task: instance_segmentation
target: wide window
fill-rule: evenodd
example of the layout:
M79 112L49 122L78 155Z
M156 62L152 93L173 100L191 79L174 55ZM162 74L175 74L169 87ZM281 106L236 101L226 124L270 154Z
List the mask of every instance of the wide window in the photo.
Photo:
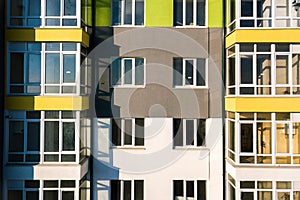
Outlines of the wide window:
M196 180L198 181L190 180L174 180L173 183L173 200L186 199L205 200L206 200L206 181L202 180Z
M206 24L206 1L204 0L174 0L174 26L205 26Z
M10 0L9 3L9 11L8 9L9 16L8 21L9 19L8 25L11 26L33 27L37 27L41 25L41 17L40 19L41 11L41 0Z
M32 180L18 181L8 180L10 181L7 181L8 192L7 193L7 199L10 200L39 200L39 193L40 185L40 181L36 180Z
M114 26L121 25L144 25L144 0L113 0L112 3L112 25L116 25Z
M21 94L28 95L51 94L79 94L80 88L80 77L82 80L82 88L84 91L87 84L85 73L87 73L87 66L83 64L82 68L83 76L79 77L80 53L81 47L79 43L35 43L13 42L8 44L8 68L9 66L8 75L8 94ZM83 60L85 55L80 55Z
M244 164L273 164L271 165L280 164L289 164L300 165L300 151L299 147L300 141L299 133L300 115L299 113L235 113L235 119L227 119L227 130L229 131L235 126L237 130L237 134L234 136L237 137L227 141L228 155L226 156L230 156L232 141L234 142L238 139L238 143L233 145L237 146L239 154L238 153L239 163ZM230 157L233 161L235 158Z
M227 94L244 95L296 95L300 94L300 79L299 75L300 70L299 66L300 60L300 46L295 44L273 44L264 43L260 44L244 44L236 45L227 50L228 63L227 64Z
M76 182L73 180L63 180L59 181L55 180L44 180L43 183L43 199L46 200L50 200L54 199L61 200L71 200L75 199L75 192Z
M202 58L196 58L198 59L192 58L174 58L173 61L173 85L178 87L183 86L191 87L196 86L207 86L207 64L206 59Z
M127 119L112 119L112 144L116 146L144 146L144 119L140 118L131 119L129 118Z
M111 200L133 200L131 199L138 200L143 200L144 198L144 181L142 180L111 180L110 183L110 190Z
M8 124L8 132L9 136L8 147L8 159L7 157L8 162L40 162L40 157L39 155L40 151L40 112L36 111L19 112L12 112L7 115L8 119L9 117Z
M118 59L114 59L111 65L111 85L114 86L141 86L145 85L145 59L143 58L116 58Z
M80 22L80 21L77 15L77 7L76 5L78 1L74 0L45 0L45 26L77 26Z
M205 119L173 119L173 145L176 146L192 146L197 147L204 146L205 144Z

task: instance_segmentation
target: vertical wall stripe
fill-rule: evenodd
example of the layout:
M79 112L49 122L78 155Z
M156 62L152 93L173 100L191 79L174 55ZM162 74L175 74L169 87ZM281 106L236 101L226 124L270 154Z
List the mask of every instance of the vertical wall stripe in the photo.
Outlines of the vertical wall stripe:
M146 26L152 27L156 26L157 27L169 27L173 26L173 0L145 0L146 6L145 10L146 14Z
M223 9L223 5L222 0L209 0L208 3L208 26L211 28L221 28L222 26Z
M110 26L111 24L111 0L97 0L95 3L95 26Z

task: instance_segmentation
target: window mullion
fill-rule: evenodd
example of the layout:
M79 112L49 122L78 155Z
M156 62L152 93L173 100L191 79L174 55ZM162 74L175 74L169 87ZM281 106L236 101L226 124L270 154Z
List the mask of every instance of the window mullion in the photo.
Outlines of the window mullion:
M193 0L193 26L197 26L197 0Z
M131 137L132 141L132 145L135 146L135 119L130 120L132 121L132 128L131 135L132 133Z
M46 64L45 59L46 55L45 50L45 43L42 43L41 46L41 72L40 77L41 75L41 95L44 95L45 93L45 64L46 66L45 62ZM44 2L43 0L42 2Z
M64 69L63 62L64 64L63 58L64 60L64 55L62 51L60 51L60 74L59 89L59 93L62 94L63 92L63 86L62 88L63 84L63 73ZM62 46L62 44L59 45Z
M183 180L183 188L184 196L184 200L187 200L187 196L186 185L186 180Z
M254 88L254 95L258 94L257 93L257 79L256 81L257 75L257 61L256 63L257 58L257 54L255 52L253 55L252 61L253 60L252 64L253 66L253 77L252 77Z
M62 21L64 20L62 20L64 16L64 12L62 11L64 11L63 7L64 9L64 4L65 4L64 0L61 0L60 13L60 26L64 26L63 25Z
M132 71L132 85L136 85L135 82L136 82L135 79L136 66L135 63L135 58L132 58L132 69L131 67Z
M134 200L136 198L134 197L135 191L134 184L134 180L129 181L131 182L131 200Z
M197 121L199 120L195 119L193 120L194 122L194 135L193 133L194 138L194 142L193 146L196 147L197 147L198 144L197 143L198 139L197 141L197 131L198 125Z
M124 146L124 141L125 133L124 128L125 130L125 120L123 119L121 119L121 146Z
M291 121L290 120L288 124L289 128L288 132L289 136L289 155L291 159L291 165L293 162L292 156L293 152L293 122Z
M183 146L184 146L188 145L186 143L186 134L187 136L186 131L186 119L183 119L182 123L183 121Z
M274 95L276 94L276 84L277 80L276 79L276 59L275 44L271 44L271 94Z
M125 80L124 82L125 76L125 61L122 57L121 62L121 78L120 76L121 80L121 85L124 85Z
M132 17L131 15L132 19L132 25L135 25L135 0L132 0Z
M63 130L64 132L63 127L63 122L61 116L59 119L59 153L58 151L59 155L59 162L61 162L61 159L62 155L61 155L63 150L62 145L63 147L63 140L62 142L63 138Z
M41 111L41 115L40 130L41 130L40 133L40 162L42 162L43 164L44 160L44 135L45 134L44 127L44 122L45 124L44 115L45 111Z
M183 22L182 23L184 27L186 24L186 0L183 0L183 7L182 5L183 9Z
M197 59L193 59L193 86L197 86L197 66L198 68L197 63Z
M122 180L120 180L120 200L124 200L124 181Z
M124 25L125 11L125 0L122 0L121 3L121 25Z
M275 113L272 113L271 116L272 121L271 124L271 141L272 139L271 143L272 147L271 145L272 153L272 164L275 164L276 162L276 128Z
M184 58L182 63L183 65L183 73L182 82L182 86L185 86L185 82L186 72L186 61Z

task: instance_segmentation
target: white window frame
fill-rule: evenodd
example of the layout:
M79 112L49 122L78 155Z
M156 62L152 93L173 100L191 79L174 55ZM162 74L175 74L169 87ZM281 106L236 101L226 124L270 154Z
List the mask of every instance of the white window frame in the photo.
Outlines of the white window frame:
M125 8L125 0L118 0L121 1L121 8L120 12L121 14L121 21L117 24L112 24L112 26L116 26L129 27L133 27L131 26L138 27L145 27L146 15L146 5L145 1L147 0L143 0L144 2L144 21L142 25L136 25L135 22L135 12L136 0L132 0L132 15L131 13L132 23L130 24L124 24ZM114 17L112 14L111 20L113 23L113 17ZM112 4L113 4L113 0L112 0Z
M235 118L234 122L236 125L236 131L235 142L236 150L235 163L241 165L251 166L255 165L260 166L299 166L300 164L293 161L294 157L300 158L300 154L293 154L293 127L294 123L300 123L300 113L290 113L290 120L276 120L276 113L271 113L271 120L261 120L257 119L257 113L254 113L254 120L246 120L240 119L240 113L235 113ZM261 122L271 123L271 153L259 154L257 152L257 132L256 134L257 127L257 123L263 123ZM241 135L240 128L241 124L253 124L253 152L241 152L241 142L240 133ZM288 130L288 134L289 152L283 153L277 152L276 148L277 138L277 124L286 124ZM287 156L290 158L291 162L290 164L286 164L276 163L276 157L285 157ZM254 163L240 163L240 156L247 156L254 157ZM258 157L270 157L272 160L270 164L257 163ZM228 157L228 150L230 150L228 147L228 141L226 141L226 157ZM226 123L227 128L229 123ZM230 119L226 119L229 120L234 121Z
M40 126L41 124L41 120L39 119L27 119L26 116L26 111L13 111L9 112L6 112L6 122L5 135L6 137L4 147L6 154L5 152L4 157L5 163L40 163L38 162L26 162L26 155L40 155L40 151L27 151L27 139L28 135L27 130L27 124L30 122L39 122ZM22 122L24 123L24 127L23 146L23 152L10 152L9 149L9 139L10 129L9 131L10 126L10 122L15 122L13 121ZM10 162L9 161L8 157L10 156L8 155L23 155L23 161L15 162L14 161Z
M120 59L120 67L121 71L120 84L113 84L111 80L110 82L111 88L123 87L124 88L144 88L146 85L146 60L147 59L138 57L130 58L126 57L122 57L120 58L115 58L112 60L119 59ZM136 74L136 67L135 62L136 58L143 59L144 61L143 69L144 73L144 78L143 76L144 83L140 85L136 85L135 72ZM125 84L125 60L131 60L132 64L132 68L131 73L132 83L130 84ZM110 69L111 73L110 78L113 79L113 71L111 70Z
M136 132L135 128L136 122L136 118L118 118L121 122L121 127L119 127L119 128L121 132L121 144L119 145L114 145L112 142L112 147L117 147L134 148L144 148L145 144L145 129L144 130L144 136L143 141L144 139L144 145L137 145L135 144ZM131 127L132 125L131 134L132 132L131 139L131 144L125 144L125 129L126 131L125 122L127 120L131 120ZM145 118L139 118L144 120L144 123L145 123ZM111 136L111 141L113 140L112 137L112 133ZM144 128L145 128L145 124L144 124ZM115 119L110 119L113 120Z
M193 24L191 25L187 25L186 22L186 0L182 0L183 6L182 4L183 23L184 24L180 25L181 26L175 25L176 28L207 28L208 26L208 0L204 0L205 2L205 25L201 26L197 25L197 0L193 0Z
M182 84L180 85L174 85L175 88L208 88L208 59L204 58L203 59L205 59L205 85L197 85L197 59L201 59L203 58L182 58ZM186 61L192 61L193 65L193 84L187 84L186 81L185 76L186 78ZM180 73L178 72L177 72L175 73Z
M79 197L79 181L77 180L71 180L75 182L75 187L65 188L64 189L61 185L62 181L66 181L64 180L56 180L54 181L58 181L58 187L49 188L45 188L44 185L44 181L49 181L47 180L43 180L42 182L41 180L42 189L41 193L40 191L41 199L43 199L44 193L44 191L57 191L58 193L58 200L63 200L62 198L62 194L65 190L66 191L74 192L74 199L78 199ZM65 180L68 181L72 181L70 180ZM53 180L48 180L51 181Z
M257 18L257 0L253 0L253 16L243 17L241 15L241 0L237 0L239 1L236 1L236 28L234 29L248 29L250 28L255 29L274 28L283 28L300 27L298 26L280 26L276 25L277 20L288 20L287 24L288 23L292 24L295 23L294 20L300 21L300 16L298 17L293 17L293 13L291 12L295 11L296 6L295 8L293 5L293 1L295 0L289 0L287 7L288 11L288 15L286 16L276 16L276 1L271 1L271 8L270 13L271 11L271 17L263 17ZM241 20L253 20L254 26L252 27L242 27L240 26ZM270 26L258 27L257 24L259 20L263 20L263 21L267 20L269 22L264 22L272 25Z
M42 163L78 163L80 159L80 154L79 156L80 150L80 139L79 141L80 132L79 134L80 128L80 111L75 111L75 116L71 119L63 119L62 116L62 112L65 112L63 111L56 111L59 112L59 118L57 119L46 119L45 116L45 112L47 111L42 111L41 116L41 122L42 120L41 127L41 147L40 145L41 150L40 159ZM44 151L45 139L45 122L58 122L59 124L59 138L58 142L59 150L56 152L46 152ZM75 129L75 139L74 143L75 147L75 150L71 151L63 151L63 123L66 123L64 122L69 122L74 123ZM45 155L58 155L58 161L45 161L44 158ZM62 159L62 155L75 155L75 161L71 162L72 161L61 161Z
M175 199L174 194L175 190L174 192L174 182L177 181L183 181L183 190L184 194L183 198L184 200L188 200L189 198L187 196L187 190L186 192L187 186L187 182L190 181L194 182L194 199L197 199L198 192L197 189L198 189L197 185L197 181L205 181L206 198L207 199L208 199L207 194L208 194L207 190L208 190L207 184L208 186L208 180L188 180L190 179L185 180L173 179L172 184L173 187L172 188L173 194L172 192L173 199Z
M63 27L62 28L77 28L81 27L81 0L76 0L76 15L72 16L65 16L63 12L64 6L64 1L66 0L60 0L60 15L58 16L46 16L46 0L41 0L41 11L42 21L41 26L44 28ZM76 19L77 21L77 25L75 26L64 26L62 22L65 19ZM55 26L46 25L46 19L59 19L61 25Z
M144 180L140 180L136 179L137 180L111 180L110 182L110 186L111 186L111 181L119 181L120 183L120 190L119 192L120 196L120 200L124 200L124 181L130 181L131 183L131 200L134 200L135 199L134 192L135 187L134 186L135 181L143 181L143 192L144 190L143 195L144 193L143 198L144 200L145 198L145 182ZM109 191L110 195L112 191L111 187L110 187L109 188Z
M184 119L174 118L173 121L174 124L174 119L179 120L181 120L183 131L183 145L181 146L175 145L173 141L173 147L176 148L174 149L181 148L191 147L194 148L206 148L206 127L204 127L205 128L205 132L203 144L198 146L197 141L198 126L197 122L201 120L205 120L205 123L206 121L206 119ZM186 144L187 132L187 128L186 121L193 121L194 131L193 135L194 137L194 144ZM173 129L173 135L174 133L175 129L174 131ZM174 134L173 136L173 140L174 140ZM205 124L205 126L206 126L206 122Z
M61 95L71 96L76 95L80 95L80 58L81 52L80 54L81 44L79 43L75 43L76 45L76 50L74 51L63 51L62 47L64 43L58 43L60 46L60 50L54 51L46 51L46 44L48 43L43 43L42 46L42 58L41 83L41 95L50 95L48 96L60 94ZM58 83L46 83L46 54L59 54L60 58L60 82ZM63 74L64 70L63 61L63 56L65 55L75 55L75 82L73 83L64 83L63 80ZM59 92L57 93L46 93L46 86L50 86L59 87ZM75 87L77 91L70 93L63 93L63 88L64 86L68 86Z
M229 73L227 73L227 95L242 96L259 96L263 97L264 96L268 97L273 96L285 96L283 97L292 96L299 96L300 93L294 93L294 88L300 88L300 85L293 85L293 66L292 59L293 55L300 55L300 45L296 44L289 44L289 52L279 52L275 51L275 44L271 44L271 52L257 52L257 44L252 43L254 46L254 52L240 52L240 44L235 44L235 53L228 56L228 50L227 53L227 60L235 55L235 85L229 85ZM271 82L269 85L261 85L257 84L257 79L256 81L257 73L257 55L270 55L271 63L271 74L270 78ZM253 62L252 60L253 68L253 84L241 84L241 57L246 55L252 56ZM288 84L278 84L276 80L276 56L287 56L288 60L288 67L287 65L288 73L288 78L287 76ZM241 88L254 88L254 94L241 94ZM258 94L257 90L260 88L269 88L272 92L269 94ZM280 94L275 90L279 88L287 88L290 90L285 94ZM231 88L235 88L235 94L229 94L229 89L233 89ZM227 71L229 70L229 66L227 63Z

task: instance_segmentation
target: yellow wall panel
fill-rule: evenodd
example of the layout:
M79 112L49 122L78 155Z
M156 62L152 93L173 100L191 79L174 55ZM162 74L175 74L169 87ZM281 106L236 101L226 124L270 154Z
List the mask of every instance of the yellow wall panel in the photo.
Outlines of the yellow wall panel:
M226 97L225 100L225 110L227 111L238 112L300 112L300 97Z
M6 97L5 100L5 109L10 110L85 110L89 108L89 98L87 97L79 97L81 96L73 97L51 96L36 96L34 97Z

